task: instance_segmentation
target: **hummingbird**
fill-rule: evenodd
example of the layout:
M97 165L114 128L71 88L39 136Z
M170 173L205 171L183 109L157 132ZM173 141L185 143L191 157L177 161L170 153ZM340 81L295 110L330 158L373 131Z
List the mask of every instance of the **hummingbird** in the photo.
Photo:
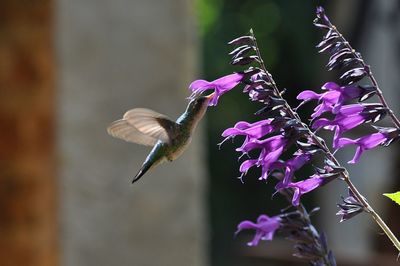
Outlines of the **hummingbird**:
M130 142L153 147L140 169L132 181L132 183L137 181L149 170L166 161L173 161L179 157L186 149L190 143L194 132L199 122L203 117L207 109L209 102L215 94L214 92L207 96L195 96L189 103L185 111L175 122L165 115L149 109L143 108L137 108L129 110L124 114L122 119L117 120L111 123L107 130L108 134L114 137Z

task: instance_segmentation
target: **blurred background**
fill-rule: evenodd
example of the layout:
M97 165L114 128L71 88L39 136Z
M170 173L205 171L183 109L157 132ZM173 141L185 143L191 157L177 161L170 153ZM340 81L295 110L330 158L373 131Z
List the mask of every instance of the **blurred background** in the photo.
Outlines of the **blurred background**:
M341 31L369 63L390 105L399 113L400 53L400 1L339 1L249 0L195 0L191 1L119 0L112 1L76 0L2 0L0 7L0 265L21 266L63 265L68 266L115 265L151 266L155 265L196 266L305 265L291 255L293 247L282 238L250 248L245 245L253 235L244 233L234 239L237 224L244 219L254 220L261 214L275 215L287 204L278 197L271 199L272 187L258 181L258 169L250 171L243 184L236 178L239 174L235 144L226 143L220 151L217 145L222 139L221 132L240 120L255 121L253 114L261 106L249 102L239 88L221 98L218 107L210 108L189 149L179 160L159 166L134 185L129 183L149 151L148 147L131 144L109 137L105 129L110 122L121 117L125 111L135 107L147 107L176 118L185 110L189 82L201 78L211 80L236 70L229 62L227 42L253 28L258 39L264 60L280 88L287 88L287 97L296 105L295 95L301 90L318 88L328 80L337 80L337 73L327 73L323 68L327 59L324 55L318 55L315 47L322 34L312 26L316 4L321 4ZM317 206L323 207L313 218L319 230L327 233L329 246L334 251L339 265L395 265L396 251L367 215L361 215L340 225L336 216L336 203L347 193L344 185L338 181L303 198L309 210ZM400 235L398 207L380 194L399 190L399 148L397 142L390 147L368 152L356 167L348 167L355 183L388 223L396 235ZM337 155L344 163L351 158L354 150L350 148ZM353 136L359 136L363 131L356 131Z

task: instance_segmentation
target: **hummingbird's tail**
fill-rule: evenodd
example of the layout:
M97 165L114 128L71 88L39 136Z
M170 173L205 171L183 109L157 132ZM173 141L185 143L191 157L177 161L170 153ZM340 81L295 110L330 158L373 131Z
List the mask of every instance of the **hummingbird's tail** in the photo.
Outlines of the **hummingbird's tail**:
M148 170L158 165L164 161L165 159L164 155L165 151L165 144L160 141L159 142L159 143L154 146L152 150L147 157L139 171L136 175L132 181L132 183L134 183L140 179Z
M132 181L132 184L139 180L151 167L152 165L148 163L144 163L140 169L138 173L137 173Z

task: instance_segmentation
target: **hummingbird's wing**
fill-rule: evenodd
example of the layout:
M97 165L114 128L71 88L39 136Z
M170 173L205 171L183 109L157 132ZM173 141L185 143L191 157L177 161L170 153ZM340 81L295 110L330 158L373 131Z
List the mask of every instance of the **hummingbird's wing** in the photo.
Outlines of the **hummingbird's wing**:
M149 109L143 108L136 108L126 112L123 117L126 121L133 126L142 133L146 135L157 139L162 141L168 144L178 131L179 125L173 121L168 117L155 111Z
M148 136L144 134L139 131L125 120L123 119L119 119L121 120L114 121L107 129L108 134L112 136L126 141L135 143L147 146L154 146L158 140L150 136Z
M151 146L155 144L159 140L166 143L170 143L171 139L176 135L179 129L179 125L164 115L149 109L141 108L136 108L126 112L121 120L112 123L108 130L109 134L115 137L128 141Z

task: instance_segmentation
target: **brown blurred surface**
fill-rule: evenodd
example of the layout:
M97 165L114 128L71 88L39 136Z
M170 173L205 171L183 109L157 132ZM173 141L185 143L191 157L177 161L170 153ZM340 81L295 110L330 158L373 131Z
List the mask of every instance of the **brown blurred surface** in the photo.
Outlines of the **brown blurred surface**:
M27 266L32 265L56 265L57 258L55 176L54 105L54 59L52 47L52 1L48 0L31 1L15 0L2 0L0 6L0 211L0 265Z

